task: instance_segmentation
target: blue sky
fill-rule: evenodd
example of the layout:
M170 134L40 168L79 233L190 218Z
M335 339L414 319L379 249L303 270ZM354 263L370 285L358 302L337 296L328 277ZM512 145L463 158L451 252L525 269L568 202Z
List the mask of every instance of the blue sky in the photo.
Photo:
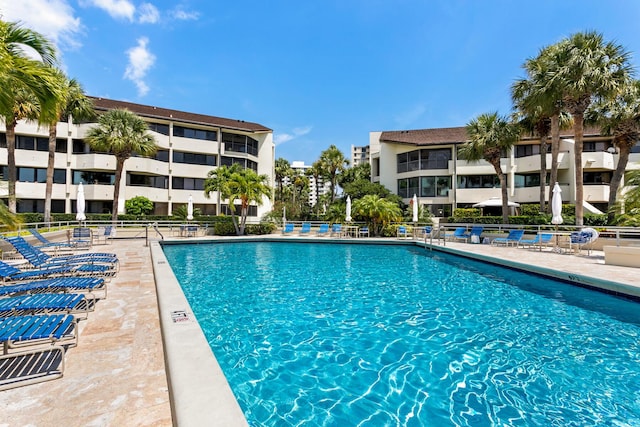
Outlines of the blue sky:
M349 157L350 145L367 145L370 131L462 126L480 113L495 111L505 115L511 111L510 84L522 75L521 64L544 47L578 31L595 30L629 50L637 67L640 53L640 2L633 0L293 0L180 1L90 0L0 0L0 12L4 20L19 21L56 41L65 72L80 81L90 95L260 123L273 129L277 157L312 163L331 143L336 145Z

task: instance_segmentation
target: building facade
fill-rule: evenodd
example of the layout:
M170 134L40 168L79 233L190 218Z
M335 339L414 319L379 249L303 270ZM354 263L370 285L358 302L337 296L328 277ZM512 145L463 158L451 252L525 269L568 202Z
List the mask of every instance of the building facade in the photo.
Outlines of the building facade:
M129 110L145 120L159 147L157 154L152 157L131 157L125 162L117 213L124 213L125 201L137 196L148 197L154 204L154 215L171 215L176 207L187 204L189 196L193 196L194 206L204 214L213 215L229 212L228 201L221 199L217 192L205 198L204 182L208 172L221 165L239 164L269 177L269 186L274 184L274 147L272 130L260 124L101 98L91 98L98 113L118 108ZM97 123L74 123L71 116L68 121L58 123L52 203L52 213L74 213L78 185L83 182L87 213L110 213L113 205L115 170L115 156L91 150L84 138L90 128L95 127ZM16 163L18 170L16 189L18 212L43 212L48 151L48 129L22 120L16 128ZM3 123L0 127L0 162L4 181L7 177L6 129ZM249 207L249 216L256 219L271 210L271 202L265 197L262 205ZM7 199L8 191L6 185L0 188L0 197Z
M363 146L359 146L351 145L351 166L354 167L364 163L369 163L370 159L369 145Z
M500 183L493 167L486 161L471 163L459 158L457 148L467 140L466 127L374 132L370 132L370 156L372 168L372 181L378 182L403 198L407 204L415 193L421 206L437 217L450 216L455 208L465 208L492 198L501 198ZM609 182L619 159L610 137L601 136L595 129L585 129L583 156L583 164L585 213L591 212L606 211L609 195ZM532 136L522 138L513 149L501 159L501 167L507 178L509 200L518 203L539 203L540 181L540 139ZM564 203L575 203L575 151L571 131L564 131L561 137L558 165L558 181L561 187ZM632 152L627 169L640 169L640 144L636 144ZM551 168L550 143L546 157L547 171ZM548 195L550 190L548 185L546 189Z

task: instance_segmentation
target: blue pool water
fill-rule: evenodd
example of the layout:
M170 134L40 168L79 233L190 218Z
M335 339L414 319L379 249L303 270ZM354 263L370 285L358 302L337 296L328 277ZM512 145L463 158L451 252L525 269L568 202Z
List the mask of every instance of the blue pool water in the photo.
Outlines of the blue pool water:
M640 426L640 304L635 302L522 273L419 248L366 245L246 242L237 244L165 245L164 251L249 422L256 426Z

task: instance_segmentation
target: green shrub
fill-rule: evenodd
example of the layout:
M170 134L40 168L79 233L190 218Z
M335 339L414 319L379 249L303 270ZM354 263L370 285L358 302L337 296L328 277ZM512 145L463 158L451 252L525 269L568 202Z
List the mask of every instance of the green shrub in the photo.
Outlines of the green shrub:
M152 201L146 197L142 196L137 196L125 201L125 209L127 214L136 216L137 217L142 217L149 214L153 212L154 206Z
M245 234L250 235L261 235L270 234L274 232L277 228L275 224L270 222L262 222L258 224L250 224L246 226L245 230Z
M480 217L481 215L481 210L477 208L459 208L455 209L453 217L457 219L460 218L467 218Z
M232 235L236 235L235 227L231 221L227 222L216 222L214 225L213 230L215 235L226 236Z

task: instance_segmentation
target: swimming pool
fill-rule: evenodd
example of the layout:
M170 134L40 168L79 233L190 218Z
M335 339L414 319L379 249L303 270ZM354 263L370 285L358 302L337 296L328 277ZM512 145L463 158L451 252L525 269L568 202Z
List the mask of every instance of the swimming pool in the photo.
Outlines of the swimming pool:
M506 269L412 247L251 242L227 244L169 245L163 248L250 424L259 425L640 425L640 398L635 397L640 386L640 316L637 303Z

